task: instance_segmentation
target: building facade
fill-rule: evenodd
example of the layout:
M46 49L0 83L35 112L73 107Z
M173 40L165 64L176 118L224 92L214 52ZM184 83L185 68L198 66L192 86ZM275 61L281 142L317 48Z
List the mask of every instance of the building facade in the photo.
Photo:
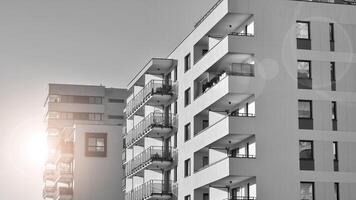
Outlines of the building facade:
M124 184L125 200L169 199L188 200L256 200L296 199L305 200L355 200L356 194L356 124L356 8L352 0L325 0L311 1L273 0L219 0L195 26L194 30L165 58L152 58L128 85L129 95L125 109L127 124L124 144L123 165L125 172Z
M123 173L121 160L120 156L122 152L122 132L125 122L123 111L125 106L125 101L128 92L124 89L106 88L102 86L71 85L61 84L49 84L48 91L48 95L45 104L45 121L47 126L48 142L48 160L46 163L43 176L44 184L43 195L44 199L67 200L95 200L99 199L116 200L124 198L121 189Z

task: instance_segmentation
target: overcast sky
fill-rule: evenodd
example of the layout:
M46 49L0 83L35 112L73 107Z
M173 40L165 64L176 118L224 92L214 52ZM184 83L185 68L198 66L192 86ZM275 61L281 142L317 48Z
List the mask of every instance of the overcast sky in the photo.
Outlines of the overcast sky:
M90 84L102 84L109 87L125 87L129 81L151 57L165 57L193 28L195 23L217 0L58 0L0 0L0 90L1 94L0 113L0 200L40 200L42 193L42 166L32 159L28 157L25 151L32 151L25 147L32 139L43 133L43 105L48 82L61 83Z

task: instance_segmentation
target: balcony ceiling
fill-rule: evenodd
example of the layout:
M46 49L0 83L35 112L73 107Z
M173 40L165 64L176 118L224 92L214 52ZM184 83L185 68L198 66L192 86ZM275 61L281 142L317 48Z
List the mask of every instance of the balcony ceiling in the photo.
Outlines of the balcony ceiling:
M215 111L225 111L227 110L232 111L232 109L236 108L241 102L251 96L251 94L250 94L231 93L228 94L214 103L210 106L209 107L210 110Z
M217 36L224 36L231 32L233 32L247 20L252 16L248 14L230 13L229 13L209 31L208 35ZM231 28L230 26L231 24Z
M145 82L145 74L156 75L160 75L168 73L176 64L177 66L177 61L173 59L157 58L152 58L141 70L134 78L129 84L128 87L129 91L134 85L139 86L144 86Z
M225 69L223 68L229 67L230 64L235 63L244 63L249 59L253 57L251 54L241 53L242 54L233 53L229 53L223 57L208 69L208 71L213 72L221 71Z
M229 146L233 146L233 145L238 143L252 136L252 132L251 134L236 134L230 133L230 134L224 137L209 145L210 148L224 148L228 147L227 144L229 144Z
M208 185L211 187L230 187L239 183L246 180L251 178L252 177L241 176L231 175L227 177L226 177L211 183L211 184Z

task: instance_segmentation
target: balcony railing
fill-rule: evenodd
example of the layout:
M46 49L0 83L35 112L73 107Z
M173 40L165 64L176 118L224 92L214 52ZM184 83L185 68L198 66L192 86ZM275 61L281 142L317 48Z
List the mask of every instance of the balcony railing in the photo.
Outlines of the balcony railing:
M57 162L69 162L73 159L74 153L74 144L71 142L67 143L64 143L59 146L59 148L57 152Z
M71 188L63 187L59 187L57 191L57 198L63 196L72 196L73 194L73 189Z
M151 180L147 182L135 188L129 192L128 191L125 195L125 200L143 200L148 199L156 195L160 197L160 199L166 199L163 197L167 196L166 200L172 197L172 182L170 181L156 180Z
M161 162L165 162L165 161L169 162L173 162L173 152L171 148L167 148L160 146L151 146L136 156L131 160L127 162L125 167L126 175L127 176L128 176L148 166L149 163L157 161Z
M151 96L156 94L161 95L169 95L173 96L174 92L172 81L160 80L151 80L150 82L145 85L143 89L139 92L127 103L126 110L126 116L129 117L148 100Z
M55 186L45 186L43 189L43 198L47 198L48 197L50 198L55 196L56 195L57 189Z
M168 114L153 112L147 116L141 121L132 129L129 131L125 137L126 147L128 147L132 145L137 141L147 134L153 128L168 128L173 129L177 124L177 119L176 115L172 114Z
M230 70L226 71L223 71L219 73L209 81L201 85L201 92L194 98L196 99L205 93L214 86L218 84L220 81L224 79L228 76L248 76L253 77L254 75L254 66L253 64L241 63L232 63L231 66Z

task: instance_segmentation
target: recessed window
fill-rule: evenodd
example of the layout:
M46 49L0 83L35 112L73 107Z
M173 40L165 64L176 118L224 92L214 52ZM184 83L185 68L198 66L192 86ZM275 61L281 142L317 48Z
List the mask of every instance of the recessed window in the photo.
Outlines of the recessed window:
M124 116L122 115L108 115L108 119L118 119L123 120L124 118Z
M184 161L184 176L186 177L191 175L191 161L192 160L188 159Z
M300 159L305 160L312 160L314 159L313 154L313 141L300 141L299 144L299 151Z
M174 69L174 79L172 80L177 81L178 79L178 73L177 66L175 66Z
M107 134L105 133L86 133L85 138L85 146L86 150L85 152L86 156L91 157L106 157L107 153Z
M184 141L186 141L190 140L191 136L191 124L189 123L185 125L184 130Z
M333 154L334 160L338 160L338 142L333 142Z
M333 199L337 200L340 200L339 183L334 183L334 194L335 198Z
M310 100L299 100L298 103L298 117L301 119L312 119L312 101Z
M123 99L113 99L112 98L108 99L108 102L111 103L125 103L125 100Z
M297 39L310 39L310 22L302 21L297 21L296 34Z
M191 89L189 88L187 89L186 89L184 94L185 96L184 95L184 100L185 106L189 105L191 102Z
M300 200L314 200L314 183L310 182L301 182L300 185Z
M332 101L332 120L337 120L337 108L336 101Z
M311 61L308 61L298 60L297 66L298 72L298 79L310 79L311 77Z
M184 197L184 200L191 200L191 196L189 195L188 195Z
M184 61L184 68L185 72L189 70L191 67L191 57L190 52L189 54L185 56Z

